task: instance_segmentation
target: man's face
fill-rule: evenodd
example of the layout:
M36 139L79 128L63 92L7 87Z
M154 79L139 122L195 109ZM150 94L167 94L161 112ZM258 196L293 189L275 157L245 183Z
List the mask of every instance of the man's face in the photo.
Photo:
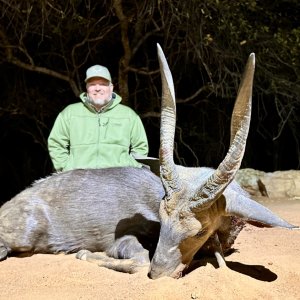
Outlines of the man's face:
M103 78L95 78L97 77L89 79L86 85L88 95L90 100L94 106L98 109L99 109L110 101L112 96L113 89L113 85L107 80Z

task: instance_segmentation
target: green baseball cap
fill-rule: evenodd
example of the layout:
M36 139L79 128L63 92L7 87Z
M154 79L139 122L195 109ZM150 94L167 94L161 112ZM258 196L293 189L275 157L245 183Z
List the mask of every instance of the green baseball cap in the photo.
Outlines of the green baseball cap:
M111 82L111 76L109 71L106 67L99 65L94 65L87 69L86 73L86 77L85 82L86 82L91 78L96 77L100 77L105 79Z

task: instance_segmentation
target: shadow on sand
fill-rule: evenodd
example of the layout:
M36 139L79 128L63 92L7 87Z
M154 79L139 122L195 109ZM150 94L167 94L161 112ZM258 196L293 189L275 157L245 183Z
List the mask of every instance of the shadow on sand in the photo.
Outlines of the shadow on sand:
M277 279L277 275L267 268L263 266L259 265L248 265L237 262L227 261L227 267L234 271L253 278L260 281L271 282L276 280ZM202 260L197 260L193 261L193 262L187 271L185 275L186 275L190 273L196 269L200 267L203 267L209 264L213 265L216 268L218 268L217 260L213 259L200 259Z

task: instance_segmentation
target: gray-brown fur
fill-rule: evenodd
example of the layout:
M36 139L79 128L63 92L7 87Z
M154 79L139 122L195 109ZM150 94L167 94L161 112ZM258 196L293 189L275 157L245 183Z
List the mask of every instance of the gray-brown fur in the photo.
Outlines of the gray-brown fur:
M125 257L131 257L130 249L125 251L125 246L115 249L119 239L128 234L136 236L148 242L148 237L157 238L159 223L157 210L164 192L159 178L145 168L112 168L110 169L88 170L75 170L57 174L37 182L31 187L22 192L1 207L0 212L0 240L8 252L50 253L67 252L76 252L81 249L87 249L91 251L106 251L109 255ZM5 258L3 251L1 259Z

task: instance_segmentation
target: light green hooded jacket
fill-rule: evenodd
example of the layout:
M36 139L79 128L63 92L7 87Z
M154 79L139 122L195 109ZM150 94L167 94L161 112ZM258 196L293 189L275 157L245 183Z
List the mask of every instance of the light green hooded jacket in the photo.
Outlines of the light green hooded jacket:
M132 167L142 167L133 157L146 157L148 153L148 142L144 127L138 115L130 108L121 104L121 97L114 92L111 101L103 108L98 112L90 105L86 92L80 95L82 102L69 105L58 115L48 139L48 148L54 167L58 171L63 171L81 168L96 168L119 167L131 166Z

